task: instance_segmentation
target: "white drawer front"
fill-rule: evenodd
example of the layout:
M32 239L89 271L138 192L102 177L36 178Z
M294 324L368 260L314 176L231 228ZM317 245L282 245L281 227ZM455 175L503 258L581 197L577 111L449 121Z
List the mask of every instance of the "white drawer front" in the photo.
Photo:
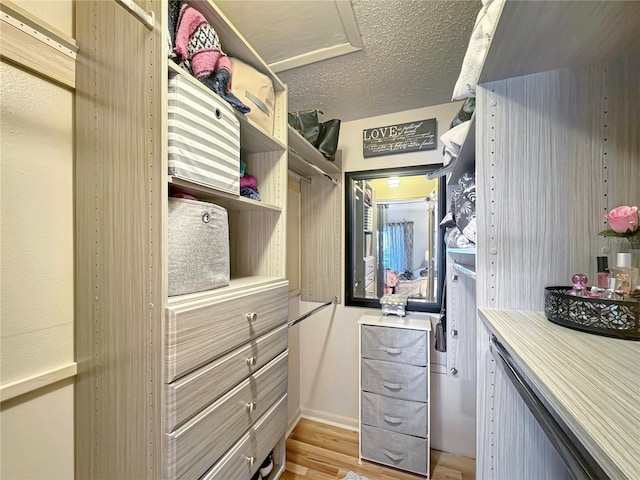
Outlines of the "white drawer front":
M198 478L226 452L251 426L259 418L280 398L287 393L287 375L288 359L287 352L283 352L277 358L241 383L227 394L172 433L166 435L166 463L167 478L173 479L182 478Z
M200 480L249 480L259 467L258 462L266 457L281 437L285 436L287 423L287 399L285 395L242 437L222 459L203 476Z
M363 425L361 435L362 440L361 449L363 458L364 458L395 467L423 474L427 473L428 445L427 440L384 430L369 426Z
M362 340L362 357L365 358L397 362L420 366L426 366L427 362L428 346L427 335L426 331L398 328L394 328L364 325L361 330Z
M427 367L423 367L366 359L362 359L361 374L362 390L395 398L425 402L427 401Z
M278 355L287 349L288 339L287 325L284 325L260 337L166 386L166 419L165 432L170 433L179 425L183 423L244 379L261 368Z
M280 284L266 289L250 291L239 297L180 305L173 305L167 309L166 340L166 379L167 383L207 363L287 322L288 310L288 286Z
M362 392L361 402L362 423L369 425L396 432L423 438L427 438L428 414L428 404L426 403L392 398L368 392Z

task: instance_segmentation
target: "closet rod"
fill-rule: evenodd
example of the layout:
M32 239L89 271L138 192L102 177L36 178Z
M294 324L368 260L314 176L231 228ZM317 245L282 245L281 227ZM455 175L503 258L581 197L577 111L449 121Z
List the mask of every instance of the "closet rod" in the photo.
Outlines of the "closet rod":
M288 152L289 150L289 154L291 154L298 158L300 160L306 163L315 170L322 175L331 181L334 185L338 185L338 181L333 178L321 169L307 160L305 159L293 149L289 147Z
M294 171L290 169L288 169L288 174L300 180L304 181L308 183L312 183L311 179L307 177L301 175Z
M117 0L115 1L125 8L140 21L150 30L154 30L155 26L154 13L152 12L147 13L133 0Z
M321 305L306 313L289 322L288 325L288 329L306 319L319 311L332 304L337 304L337 297L334 297L334 299Z

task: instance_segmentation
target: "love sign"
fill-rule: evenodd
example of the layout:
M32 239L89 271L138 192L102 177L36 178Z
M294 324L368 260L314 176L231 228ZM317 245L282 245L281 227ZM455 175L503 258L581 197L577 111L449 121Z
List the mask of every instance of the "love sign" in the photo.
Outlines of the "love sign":
M437 148L437 143L436 118L423 120L388 126L372 128L363 130L363 154L364 158L428 150Z

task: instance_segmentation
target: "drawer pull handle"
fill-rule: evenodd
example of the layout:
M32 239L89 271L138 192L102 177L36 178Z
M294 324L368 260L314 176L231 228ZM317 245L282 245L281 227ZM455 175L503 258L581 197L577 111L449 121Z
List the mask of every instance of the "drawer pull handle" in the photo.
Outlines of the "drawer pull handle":
M401 417L394 417L383 414L383 418L387 423L392 424L399 424L404 423L405 419Z
M253 322L257 320L257 316L258 316L256 312L251 312L246 314L246 317L248 321Z
M383 449L383 453L394 462L399 462L403 460L405 456L398 454L397 454L386 449Z
M388 347L386 347L384 348L387 353L391 355L397 355L401 353L402 353L402 348Z
M247 456L245 459L246 463L252 466L255 462L256 457L252 455L253 456Z
M255 402L249 402L245 404L246 408L248 412L252 412L255 411L256 407L257 406Z
M252 357L247 357L246 360L248 366L255 366L257 362L257 360L255 356L250 356Z
M383 381L383 386L388 389L391 390L400 390L404 387L402 384Z

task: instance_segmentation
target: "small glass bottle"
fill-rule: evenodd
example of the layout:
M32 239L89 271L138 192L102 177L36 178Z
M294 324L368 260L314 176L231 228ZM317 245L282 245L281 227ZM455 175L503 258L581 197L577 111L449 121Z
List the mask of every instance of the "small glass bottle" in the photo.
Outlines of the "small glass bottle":
M583 274L576 274L572 277L573 289L568 292L569 296L570 295L581 297L587 297L589 292L588 293L587 286L588 278Z
M601 289L607 289L607 282L609 274L608 261L608 256L597 256L597 270L598 272L597 277L598 281L597 282L597 286Z
M632 257L630 253L618 253L616 259L616 267L611 268L610 271L609 278L614 278L618 280L619 284L619 288L625 295L629 295L631 291L638 283L638 269L631 266Z
M621 294L620 295L621 291L617 289L619 282L616 278L610 277L608 280L607 289L601 292L600 298L604 299L613 300L622 300L623 298Z

